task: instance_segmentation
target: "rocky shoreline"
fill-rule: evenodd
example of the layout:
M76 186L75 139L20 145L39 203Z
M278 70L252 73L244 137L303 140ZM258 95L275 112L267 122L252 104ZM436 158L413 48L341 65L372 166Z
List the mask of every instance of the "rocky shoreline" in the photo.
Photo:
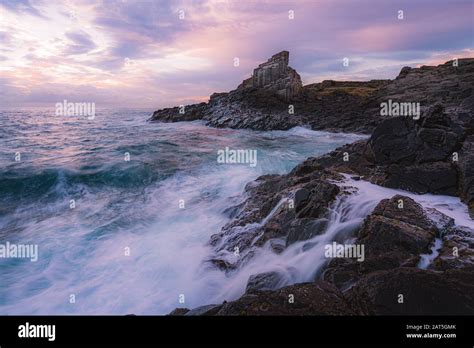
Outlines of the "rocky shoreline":
M404 67L397 78L393 80L349 81L340 81L326 80L320 83L303 85L297 72L288 66L289 54L286 50L275 55L255 69L252 77L242 82L236 89L226 93L215 93L211 95L209 102L156 110L149 121L171 122L203 120L211 127L246 128L256 130L286 130L296 126L304 126L316 130L370 134L378 124L386 118L380 114L380 104L389 100L400 102L419 102L422 111L437 102L441 102L448 112L454 111L458 113L467 112L474 108L473 84L474 74L474 58L460 59L456 62L450 61L438 66L423 66L419 68Z
M288 129L298 124L331 131L371 133L370 139L343 146L323 156L307 159L286 175L265 175L246 186L246 201L229 210L230 222L208 242L215 249L215 257L207 261L210 267L217 267L223 272L233 273L251 260L260 247L269 247L276 253L282 253L294 243L309 241L327 230L334 204L352 194L354 188L344 183L348 174L353 180L364 181L384 187L422 194L427 193L459 197L467 206L473 223L468 226L457 226L451 217L435 209L427 209L410 197L400 194L381 200L359 225L353 226L337 236L338 242L350 242L365 246L365 257L363 263L351 258L332 258L315 271L312 281L281 287L281 280L275 271L250 276L245 294L235 301L205 306L193 310L177 308L172 315L474 315L474 174L474 59L459 59L456 66L453 61L435 67L403 68L397 79L362 82L340 82L330 81L304 86L294 70L288 70L287 54L282 52L254 70L254 76L229 93L213 94L209 102L185 107L185 114L179 114L179 108L159 110L153 114L152 120L169 122L202 119L212 126L257 129ZM420 103L419 117L393 116L380 116L381 103L389 100ZM224 256L238 249L240 255L234 262ZM423 256L432 253L433 257L425 266L420 266ZM295 114L288 114L289 105L294 105ZM439 246L433 255L436 242Z

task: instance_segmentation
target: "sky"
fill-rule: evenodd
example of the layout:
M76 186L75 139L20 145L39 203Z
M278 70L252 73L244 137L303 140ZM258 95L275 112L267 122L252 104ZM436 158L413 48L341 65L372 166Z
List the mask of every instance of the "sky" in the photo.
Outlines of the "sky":
M300 73L304 85L328 79L341 80L362 80L395 78L403 66L437 65L454 58L474 57L474 0L302 0L298 1L216 0L136 0L97 1L0 0L0 106L52 106L64 100L75 102L94 102L97 107L133 107L156 108L207 101L210 94L232 90L244 79L250 77L254 68L282 49L290 51L290 65ZM349 65L344 67L343 58L349 58ZM236 57L240 63L235 66Z

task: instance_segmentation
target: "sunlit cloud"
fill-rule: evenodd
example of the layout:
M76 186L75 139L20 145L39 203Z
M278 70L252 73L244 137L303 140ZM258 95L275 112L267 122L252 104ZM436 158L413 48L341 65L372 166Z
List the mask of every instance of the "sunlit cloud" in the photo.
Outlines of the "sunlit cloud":
M396 77L401 67L441 63L454 57L473 57L472 0L457 0L454 5L441 0L419 1L338 0L332 1L169 1L133 0L101 1L85 0L60 2L3 0L0 5L0 100L2 105L50 104L62 100L94 101L99 106L139 106L156 108L178 104L205 101L212 92L223 92L234 88L251 73L254 67L278 51L285 49L290 51L290 64L300 73L305 84L330 79L359 80ZM348 68L341 65L344 57L350 58ZM232 62L237 56L240 63L236 68ZM403 10L404 18L399 20L398 10ZM294 19L289 19L289 11L293 11Z

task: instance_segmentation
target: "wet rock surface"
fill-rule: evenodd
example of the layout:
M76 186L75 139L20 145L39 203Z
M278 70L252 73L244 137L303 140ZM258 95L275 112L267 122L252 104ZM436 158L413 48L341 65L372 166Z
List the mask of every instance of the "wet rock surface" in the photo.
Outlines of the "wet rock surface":
M375 272L364 277L352 288L345 295L348 301L365 309L365 315L472 315L474 311L474 270L455 270L443 272L437 272L412 268L400 268L394 270Z
M281 275L277 272L265 272L267 273L262 273L250 276L247 284L246 291L247 292L255 291L260 290L272 290L278 288L281 281Z
M474 81L474 59L461 59L456 69L451 62L436 67L404 68L394 81L344 82L328 81L303 87L290 98L298 111L292 117L287 116L288 100L268 89L253 86L253 79L243 83L236 91L212 96L209 103L195 108L195 116L205 108L203 118L212 126L260 129L286 129L299 124L309 124L314 129L373 132L369 139L342 146L328 154L315 158L309 158L286 175L266 175L247 185L241 203L232 208L232 219L208 242L216 252L209 265L230 274L245 266L262 248L269 247L277 254L296 246L312 248L312 240L326 233L336 203L351 193L351 189L341 184L345 172L358 181L367 181L377 185L414 192L459 196L474 216L474 99L472 92ZM361 223L338 237L338 241L365 245L364 261L348 258L334 258L329 260L310 282L287 286L279 273L271 271L254 274L249 277L245 294L237 300L223 303L202 314L206 315L413 315L474 314L474 226L457 226L452 218L433 208L424 208L409 196L400 194L380 201ZM402 116L385 118L380 116L380 103L389 99L420 102L422 106L419 120ZM424 269L420 268L420 259L426 254L433 255L431 263ZM433 249L438 241L441 247ZM287 301L292 295L294 302Z
M249 198L241 205L237 206L238 212L234 219L224 226L220 233L211 236L210 243L216 249L216 258L213 263L220 261L219 265L225 265L226 271L231 271L239 267L251 258L255 250L273 240L275 252L283 250L287 246L295 242L309 239L318 233L322 233L326 225L329 208L339 192L339 187L327 180L340 178L340 175L334 172L324 170L319 172L290 174L281 176L273 175L262 176L246 187L245 194Z
M433 262L430 268L443 271L451 269L456 269L474 266L474 229L466 227L460 227L452 226L443 233L442 238L442 246L437 257Z
M474 135L469 135L464 142L462 147L459 152L459 161L457 166L458 172L458 186L459 194L462 200L467 204L469 208L471 213L471 217L474 217ZM467 130L472 133L474 131L474 127Z
M354 315L359 314L358 310L350 305L340 291L332 285L326 282L319 281L312 283L306 283L285 287L275 291L258 291L248 292L238 300L224 304L216 315Z
M364 260L360 262L354 259L334 259L330 261L323 275L323 279L332 282L342 289L348 289L364 275L375 271L393 269L401 267L416 267L419 261L419 254L428 253L435 238L440 232L436 226L430 219L421 206L409 197L396 195L389 199L382 200L365 220L358 233L356 244L364 245Z
M248 187L249 198L235 220L222 229L224 235L230 231L229 226L246 226L253 223L262 223L244 247L250 250L263 246L253 240L269 242L275 239L281 240L279 252L295 243L326 233L330 208L337 198L349 194L345 189L335 184L342 179L340 172L351 173L359 180L365 180L384 186L407 189L406 182L416 182L414 177L425 185L420 189L413 183L408 189L420 193L439 193L456 195L470 192L470 166L466 166L464 179L457 163L452 163L450 153L458 150L466 164L471 158L462 152L470 129L457 120L457 114L448 115L443 107L436 105L424 112L427 119L419 123L400 118L387 120L378 127L370 139L343 146L328 154L317 158L310 158L294 168L288 175L262 177ZM426 209L409 197L401 195L396 195L389 199L381 200L356 231L345 237L365 247L365 258L363 262L346 258L336 258L329 261L321 273L316 274L315 280L321 279L335 286L356 312L366 314L434 314L473 313L471 297L463 295L463 291L471 291L474 254L473 231L467 227L456 226L453 219L433 208ZM261 295L267 300L269 296L279 296L276 289L262 294L244 295L244 300L233 306L229 302L225 314L240 312L242 303L256 304ZM436 239L442 240L439 252L427 269L419 269L421 255L431 254ZM442 129L444 142L433 142L424 136L428 129ZM403 147L403 151L392 151L393 146L386 147L381 139L389 142L393 141ZM410 302L398 304L397 297L399 293L409 296ZM294 209L289 209L286 202L277 207L285 197L294 200ZM398 181L391 175L396 164L401 168ZM253 256L252 252L233 265L234 269ZM264 288L278 287L278 281L263 282ZM425 159L426 149L431 146L437 154ZM443 296L452 296L439 307L433 307L437 301L442 301ZM404 143L397 142L400 128L404 133ZM466 278L458 285L455 278L466 273ZM233 241L246 236L239 231ZM456 305L463 307L460 312L450 308ZM441 174L432 168L440 168L445 171ZM336 299L330 296L326 299L338 303ZM429 297L431 301L423 300L423 295ZM248 292L258 289L258 284L253 290L251 285ZM262 313L255 309L252 314ZM460 182L468 183L463 187ZM419 282L426 282L417 287Z

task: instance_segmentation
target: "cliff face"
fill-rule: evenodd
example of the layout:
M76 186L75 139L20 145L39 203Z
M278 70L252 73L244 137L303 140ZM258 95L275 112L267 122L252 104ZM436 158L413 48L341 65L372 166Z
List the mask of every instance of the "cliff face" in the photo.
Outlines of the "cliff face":
M387 117L381 116L380 105L389 100L401 103L408 102L416 102L420 104L421 112L438 102L444 106L448 112L469 113L474 110L474 59L459 59L457 66L450 61L438 66L424 66L420 68L404 67L397 78L393 80L373 80L364 82L327 80L320 83L303 86L299 74L289 66L289 52L282 51L254 69L252 77L243 81L236 89L227 93L213 93L208 103L204 103L185 106L183 114L178 107L159 110L152 115L151 121L173 122L203 119L212 127L245 128L259 130L285 130L298 125L308 126L313 129L343 132L369 133Z

